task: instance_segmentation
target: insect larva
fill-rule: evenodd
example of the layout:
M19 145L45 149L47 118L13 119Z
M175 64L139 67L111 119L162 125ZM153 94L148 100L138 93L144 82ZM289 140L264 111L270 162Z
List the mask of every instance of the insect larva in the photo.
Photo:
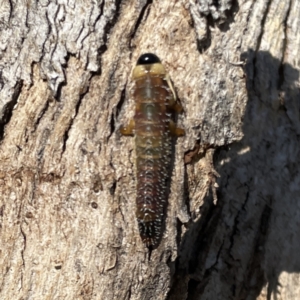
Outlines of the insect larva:
M135 89L133 95L136 104L134 117L127 126L122 126L119 131L124 135L135 135L136 163L136 178L137 182L136 189L136 214L140 235L143 242L150 250L154 249L159 245L163 231L163 223L167 200L167 179L171 175L172 137L184 136L184 130L176 126L172 118L175 112L179 113L182 112L182 107L176 100L174 89L164 67L159 59L155 54L147 53L140 56L134 69L132 77L135 82Z

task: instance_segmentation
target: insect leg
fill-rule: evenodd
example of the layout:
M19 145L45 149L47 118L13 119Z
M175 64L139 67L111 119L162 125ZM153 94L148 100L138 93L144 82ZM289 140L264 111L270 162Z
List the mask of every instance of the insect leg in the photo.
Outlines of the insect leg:
M177 99L174 87L171 80L169 75L165 75L167 76L165 78L168 84L168 85L172 92L173 96L173 98L169 100L169 108L176 112L177 113L181 113L183 112L183 108L181 104L176 101Z
M171 120L169 124L169 129L172 135L177 137L184 136L185 134L185 130L181 128L175 126L177 125Z
M128 124L128 125L123 126L119 127L121 128L119 129L121 134L127 136L131 136L135 133L134 132L135 123L133 119L131 119Z
M183 108L181 104L177 102L174 103L174 104L170 106L171 109L177 113L181 113L183 112Z
M167 80L168 85L172 92L173 96L174 99L171 100L174 100L169 102L173 102L169 104L172 104L174 102L175 104L176 100L177 97L176 96L175 90L169 75L167 74L165 78L166 82Z

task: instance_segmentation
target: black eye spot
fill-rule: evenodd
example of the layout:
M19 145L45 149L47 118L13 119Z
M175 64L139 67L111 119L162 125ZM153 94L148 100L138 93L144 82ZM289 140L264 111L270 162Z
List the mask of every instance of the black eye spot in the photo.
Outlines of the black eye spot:
M161 62L159 58L154 54L152 53L146 53L142 55L138 58L137 65L141 65L150 64L159 63Z

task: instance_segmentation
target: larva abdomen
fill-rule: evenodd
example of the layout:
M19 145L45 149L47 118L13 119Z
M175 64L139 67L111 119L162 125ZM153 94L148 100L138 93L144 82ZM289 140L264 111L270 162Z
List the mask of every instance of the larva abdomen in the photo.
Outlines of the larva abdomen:
M167 203L168 193L167 181L171 174L172 136L183 136L184 130L176 127L172 120L174 112L182 109L180 105L176 103L174 91L163 66L157 56L150 53L141 56L138 61L137 65L133 71L133 77L135 84L134 98L136 105L134 120L126 127L121 127L121 133L125 135L135 134L137 196L136 199L136 215L138 223L140 235L144 244L150 249L155 249L159 244L162 236L164 216Z

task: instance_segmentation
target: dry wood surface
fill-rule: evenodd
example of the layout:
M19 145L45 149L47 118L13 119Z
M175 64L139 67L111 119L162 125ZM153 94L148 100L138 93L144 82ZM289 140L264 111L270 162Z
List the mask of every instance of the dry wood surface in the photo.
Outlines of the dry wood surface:
M75 0L0 0L0 299L64 299L197 300L258 299L289 300L300 299L300 152L300 94L299 90L300 46L300 0L294 0ZM165 230L161 243L148 260L148 253L140 238L135 217L135 166L134 139L121 136L117 129L132 117L134 110L131 74L139 55L151 51L160 57L171 77L184 111L177 123L187 131L185 137L177 138Z

